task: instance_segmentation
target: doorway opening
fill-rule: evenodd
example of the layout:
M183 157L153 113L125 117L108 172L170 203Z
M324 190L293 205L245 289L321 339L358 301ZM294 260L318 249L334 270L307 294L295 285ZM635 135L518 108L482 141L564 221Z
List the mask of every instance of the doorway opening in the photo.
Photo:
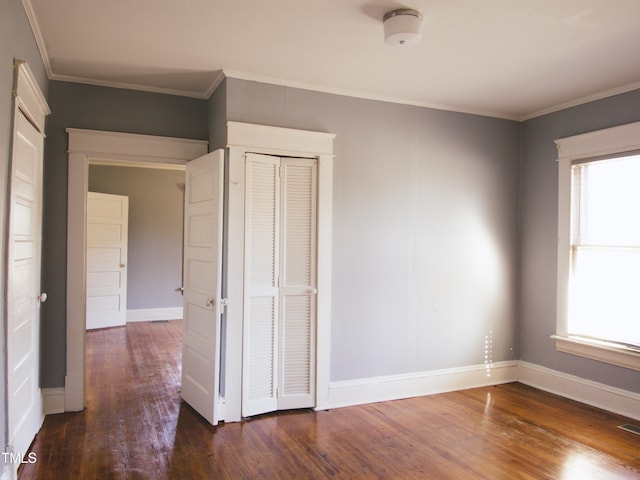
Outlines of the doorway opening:
M86 215L87 195L89 188L89 164L107 162L113 165L142 165L146 167L165 168L183 168L186 162L207 153L208 142L204 141L88 130L66 129L69 136L68 219L67 230L67 345L66 360L67 368L64 393L64 411L82 411L86 403L85 380L86 287Z
M180 289L182 284L184 168L178 165L170 168L150 168L136 164L129 166L114 165L104 162L97 164L90 162L88 186L89 192L87 216L87 329L91 328L91 324L109 326L123 325L128 322L182 319L182 298ZM121 203L127 198L128 223L123 220L125 206ZM92 316L101 317L102 323L90 322Z

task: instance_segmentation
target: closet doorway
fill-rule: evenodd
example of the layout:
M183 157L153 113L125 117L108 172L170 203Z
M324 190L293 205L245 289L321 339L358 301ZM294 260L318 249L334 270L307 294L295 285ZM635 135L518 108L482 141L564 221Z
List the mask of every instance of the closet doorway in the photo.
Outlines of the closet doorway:
M245 310L243 352L243 416L250 416L271 411L315 406L315 375L316 281L317 259L316 251L317 199L317 160L309 158L291 158L249 153L246 158L245 258Z
M311 407L319 410L330 406L330 348L333 151L334 134L228 121L227 126L228 171L225 177L227 206L225 214L224 295L228 300L223 325L224 346L221 361L223 376L220 403L220 418L228 422L239 421L242 417L282 409Z

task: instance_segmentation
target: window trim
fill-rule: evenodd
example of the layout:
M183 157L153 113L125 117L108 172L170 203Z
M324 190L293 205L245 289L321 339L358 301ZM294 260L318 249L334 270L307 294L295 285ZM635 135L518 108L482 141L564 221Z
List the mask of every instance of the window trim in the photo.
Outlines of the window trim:
M567 329L568 313L568 292L570 269L570 226L571 204L571 166L573 161L591 159L598 157L629 153L640 150L640 122L623 125L555 140L558 152L558 222L556 333L550 337L556 341L556 350L581 356L640 371L640 351L618 344L613 344L587 338L570 336Z

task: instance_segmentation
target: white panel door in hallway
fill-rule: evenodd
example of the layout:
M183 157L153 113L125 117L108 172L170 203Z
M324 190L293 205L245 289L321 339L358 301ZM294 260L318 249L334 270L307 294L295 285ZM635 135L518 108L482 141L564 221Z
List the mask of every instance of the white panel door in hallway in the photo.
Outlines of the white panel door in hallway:
M181 388L182 398L213 425L218 424L218 412L220 356L220 323L225 301L221 296L222 260L224 150L218 150L187 163L185 179L184 250L183 266L184 270L182 379Z
M40 303L47 299L40 291L42 202L42 172L43 136L20 111L16 116L11 175L7 273L7 352L8 444L14 452L26 455L28 447L42 424L44 417L41 392L39 384L40 358Z
M285 158L247 153L246 164L245 246L245 298L244 317L242 415L249 416L281 409L315 407L316 294L317 192L317 160L305 158Z
M86 313L86 328L91 329L121 326L126 324L128 217L128 197L94 192L88 192L87 203L87 259L86 286L87 290Z

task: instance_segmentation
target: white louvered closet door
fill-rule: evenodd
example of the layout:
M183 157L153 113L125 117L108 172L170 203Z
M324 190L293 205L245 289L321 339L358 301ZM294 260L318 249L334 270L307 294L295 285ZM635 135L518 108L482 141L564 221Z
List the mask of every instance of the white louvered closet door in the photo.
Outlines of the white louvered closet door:
M243 359L243 417L283 409L311 407L315 405L315 327L316 229L317 167L314 159L283 159L266 155L248 154L247 159L247 183L245 241L245 313Z
M279 322L279 348L278 409L285 409L311 407L315 405L315 322L316 300L316 219L317 179L316 160L308 159L281 159L281 238L280 261Z

